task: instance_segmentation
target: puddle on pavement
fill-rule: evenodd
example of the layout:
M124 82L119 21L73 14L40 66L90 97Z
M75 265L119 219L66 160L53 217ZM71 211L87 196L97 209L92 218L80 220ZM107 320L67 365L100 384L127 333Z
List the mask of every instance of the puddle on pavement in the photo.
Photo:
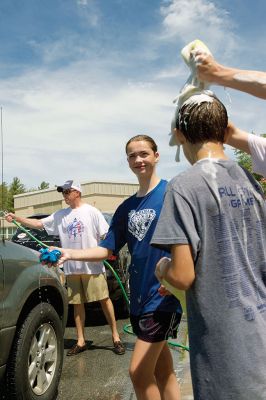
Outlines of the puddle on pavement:
M123 341L126 345L126 353L125 358L117 358L106 348L110 341L110 334L108 326L103 327L90 327L86 328L88 337L93 340L94 347L78 356L74 359L65 358L64 368L59 388L59 392L57 400L64 400L67 395L68 400L137 400L128 373L128 368L135 341L135 336L123 332ZM189 353L181 348L170 346L174 362L174 367L176 374L181 386L182 400L193 400L189 363ZM184 318L181 322L177 339L177 343L188 346L187 339L187 325ZM65 340L72 340L75 334L75 328L68 328L65 336ZM117 321L119 330L122 331L123 327L128 320Z

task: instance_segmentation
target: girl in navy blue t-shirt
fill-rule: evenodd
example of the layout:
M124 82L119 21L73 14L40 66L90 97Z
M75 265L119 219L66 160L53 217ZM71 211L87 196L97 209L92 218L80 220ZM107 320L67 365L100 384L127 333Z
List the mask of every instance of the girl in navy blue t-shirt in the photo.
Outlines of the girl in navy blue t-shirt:
M180 400L179 386L174 372L172 356L167 344L168 337L175 337L182 312L179 301L173 296L161 296L158 291L160 284L154 274L156 264L163 256L170 256L167 252L150 246L151 239L160 214L167 182L159 178L156 173L156 165L159 159L159 155L156 144L153 139L145 135L139 135L130 139L126 145L126 153L130 169L137 176L139 183L139 189L137 193L126 200L120 205L114 215L106 238L95 248L80 250L66 249L62 251L62 261L70 259L81 260L98 261L118 252L126 243L131 256L131 263L129 268L130 278L130 318L132 327L137 339L130 365L130 375L138 400L143 398L153 400L164 398L168 398L172 400Z

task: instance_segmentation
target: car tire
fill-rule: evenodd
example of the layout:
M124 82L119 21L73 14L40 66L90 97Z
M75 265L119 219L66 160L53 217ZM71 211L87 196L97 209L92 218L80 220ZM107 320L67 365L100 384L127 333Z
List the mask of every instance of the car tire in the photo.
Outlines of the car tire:
M28 315L18 330L14 339L12 351L8 362L6 379L7 381L8 399L27 400L53 400L57 397L58 386L61 375L63 360L63 354L64 350L62 325L59 317L52 305L47 303L41 303L36 306Z

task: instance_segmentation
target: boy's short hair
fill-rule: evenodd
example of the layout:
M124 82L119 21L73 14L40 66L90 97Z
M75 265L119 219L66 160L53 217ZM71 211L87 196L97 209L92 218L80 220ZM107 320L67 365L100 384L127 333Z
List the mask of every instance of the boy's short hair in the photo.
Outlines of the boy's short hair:
M228 115L225 107L213 93L203 97L201 93L192 96L182 105L177 115L176 124L176 128L180 130L188 141L193 144L198 143L202 143L208 141L215 141L223 143L224 141L225 130L228 124Z

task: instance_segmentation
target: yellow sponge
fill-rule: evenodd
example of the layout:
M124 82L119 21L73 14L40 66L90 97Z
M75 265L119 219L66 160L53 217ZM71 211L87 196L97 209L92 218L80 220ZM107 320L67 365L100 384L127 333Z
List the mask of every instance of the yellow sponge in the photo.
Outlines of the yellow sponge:
M201 50L210 55L211 53L207 46L200 40L196 39L188 44L181 50L181 54L185 62L191 70L191 74L184 85L181 89L179 94L174 101L175 103L178 99L178 107L179 109L186 99L196 92L208 89L209 83L201 81L197 78L196 69L195 59L192 54L192 52L197 50Z
M201 41L201 40L197 39L188 44L181 50L181 54L184 60L188 66L193 68L194 70L194 58L190 56L192 51L201 50L205 52L207 54L211 55L211 53L207 46Z
M186 297L185 292L184 290L180 290L176 288L170 284L164 279L163 278L161 282L165 287L169 292L170 292L179 300L183 310L184 315L185 314L187 314L186 301Z

